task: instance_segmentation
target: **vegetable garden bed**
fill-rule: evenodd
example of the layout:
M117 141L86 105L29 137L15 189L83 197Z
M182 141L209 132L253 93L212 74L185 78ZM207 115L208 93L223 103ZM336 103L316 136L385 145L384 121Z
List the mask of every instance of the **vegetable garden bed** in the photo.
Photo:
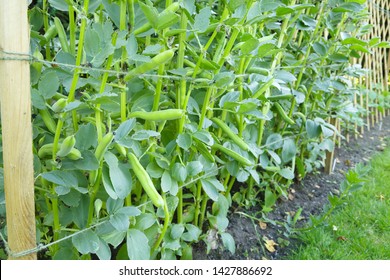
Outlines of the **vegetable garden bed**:
M228 251L234 252L236 244L228 229L229 221L228 214L233 204L243 208L255 206L264 214L270 213L280 198L290 196L292 183L323 167L332 169L334 145L346 135L357 135L357 128L372 124L364 121L374 115L374 122L384 117L389 108L387 59L389 43L381 41L389 38L370 37L371 27L365 1L326 0L322 1L243 1L180 1L90 0L80 1L42 0L31 3L29 11L31 30L31 85L36 214L38 247L31 250L43 252L41 258L62 259L192 259L193 245L213 234ZM377 48L381 50L376 61L385 66L373 72L361 66ZM2 204L1 215L6 214ZM6 237L5 226L1 233Z

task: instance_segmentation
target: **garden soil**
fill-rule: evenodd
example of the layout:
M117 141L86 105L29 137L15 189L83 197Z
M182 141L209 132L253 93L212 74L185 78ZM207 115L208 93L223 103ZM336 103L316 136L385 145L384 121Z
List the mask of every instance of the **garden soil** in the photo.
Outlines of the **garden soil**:
M229 225L226 231L234 237L236 245L236 250L234 255L224 248L222 241L213 236L216 249L207 249L206 243L201 241L194 246L193 259L225 260L262 259L286 259L289 253L300 245L299 239L290 234L286 227L288 216L292 216L301 208L303 209L297 227L304 226L311 215L318 215L323 212L323 208L328 202L328 194L338 195L341 182L345 179L345 173L359 163L368 162L373 155L385 149L387 143L386 138L390 137L390 115L356 139L352 136L349 142L343 141L341 147L335 150L335 167L332 174L328 175L322 170L308 175L301 181L293 184L290 189L288 197L279 199L273 211L267 214L264 219L259 208L247 209L233 206L229 214Z

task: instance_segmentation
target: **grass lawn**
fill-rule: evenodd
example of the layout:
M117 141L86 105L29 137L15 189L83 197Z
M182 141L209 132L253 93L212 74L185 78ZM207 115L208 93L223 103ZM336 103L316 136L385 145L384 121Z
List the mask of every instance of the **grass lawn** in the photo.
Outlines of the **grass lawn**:
M366 181L361 189L353 192L345 199L343 204L336 209L322 224L309 231L300 234L303 244L290 255L288 259L296 259L307 260L311 259L330 260L377 260L390 259L390 148L387 148L384 152L375 156L370 163L371 169L365 177Z

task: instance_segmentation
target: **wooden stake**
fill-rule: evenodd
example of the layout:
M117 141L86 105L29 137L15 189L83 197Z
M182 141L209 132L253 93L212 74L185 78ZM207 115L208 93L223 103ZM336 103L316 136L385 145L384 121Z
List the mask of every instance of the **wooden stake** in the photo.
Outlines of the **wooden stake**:
M332 152L326 151L325 167L325 171L327 174L331 174L333 170L334 158L334 151ZM337 122L338 122L337 118L335 118L331 117L329 123L334 126L337 127ZM334 133L333 137L333 141L335 144L336 137L336 133Z
M19 253L36 247L36 234L34 200L34 184L32 142L31 110L30 91L30 74L28 56L13 55L10 53L29 53L29 30L27 14L27 0L10 1L6 0L0 0L0 58L1 114L3 149L5 197L6 203L8 245L12 253ZM36 259L36 252L17 258L20 259ZM12 255L8 258L13 259Z

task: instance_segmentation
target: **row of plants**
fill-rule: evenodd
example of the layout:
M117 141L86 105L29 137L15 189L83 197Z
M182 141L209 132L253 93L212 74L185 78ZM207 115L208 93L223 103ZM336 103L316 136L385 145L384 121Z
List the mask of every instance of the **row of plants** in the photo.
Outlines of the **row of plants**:
M326 151L334 149L333 135L338 131L328 121L330 116L364 124L361 120L368 112L352 103L354 94L370 94L359 90L350 80L366 75L366 70L349 62L376 47L386 47L378 38L362 40L370 30L364 1L325 0L321 1L267 0L172 1L102 0L40 0L30 5L29 16L31 27L31 90L33 110L33 139L38 243L51 244L41 257L56 259L192 259L192 244L202 240L208 244L217 240L234 254L234 238L227 232L229 208L234 203L242 207L260 206L264 213L271 212L279 196L287 196L289 184L322 167ZM380 94L381 107L388 108L389 98Z

